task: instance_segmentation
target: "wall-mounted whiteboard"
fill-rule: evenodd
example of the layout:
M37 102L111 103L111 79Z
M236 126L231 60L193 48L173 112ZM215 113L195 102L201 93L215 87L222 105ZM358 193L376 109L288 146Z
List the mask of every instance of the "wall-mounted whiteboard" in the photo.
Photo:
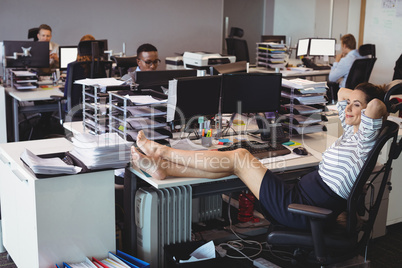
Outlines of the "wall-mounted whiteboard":
M402 52L402 0L367 0L366 11L364 37L364 43L371 43L376 45L376 50L377 60L370 78L370 82L377 84L389 83L392 79L395 63L401 54Z

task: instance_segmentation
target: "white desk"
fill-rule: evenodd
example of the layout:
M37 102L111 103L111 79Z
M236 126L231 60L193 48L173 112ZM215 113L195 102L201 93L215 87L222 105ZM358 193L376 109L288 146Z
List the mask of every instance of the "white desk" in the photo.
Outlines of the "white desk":
M6 87L5 90L8 95L12 97L13 101L12 105L13 109L13 119L14 137L14 141L19 141L19 134L18 115L20 111L28 111L28 110L33 112L38 111L51 111L55 110L55 105L53 104L36 106L20 107L19 102L51 100L52 95L63 97L63 94L58 87L47 89L39 88L27 90L17 90L12 87Z
M151 185L158 189L184 185L191 185L193 198L208 195L220 194L226 192L235 192L246 188L243 182L235 176L231 176L213 180L204 178L167 178L164 180L159 180L146 176L140 171L133 168L126 169L124 184L125 220L125 232L124 236L126 240L126 251L133 254L136 253L137 230L135 224L135 220L134 201L136 192L140 185ZM306 173L315 168L321 160L321 152L325 150L327 146L333 142L334 137L327 137L326 132L310 134L292 139L300 143L309 150L310 155L290 160L276 162L266 165L266 166L279 175L285 177L290 176L294 178Z
M0 188L3 240L4 246L17 266L21 268L44 267L54 267L56 263L60 265L64 261L83 261L85 256L103 258L107 257L107 252L116 250L114 192L114 170L101 171L97 172L38 179L34 175L22 162L19 157L26 147L37 155L60 152L64 152L72 148L71 143L64 138L0 144Z
M302 78L309 77L324 76L326 77L325 81L330 73L330 69L327 70L322 70L302 71L301 71L281 70L282 76L284 78ZM249 71L251 73L256 73L254 72L261 73L275 73L275 71L269 70L265 68L261 67L258 67L254 68L250 68Z

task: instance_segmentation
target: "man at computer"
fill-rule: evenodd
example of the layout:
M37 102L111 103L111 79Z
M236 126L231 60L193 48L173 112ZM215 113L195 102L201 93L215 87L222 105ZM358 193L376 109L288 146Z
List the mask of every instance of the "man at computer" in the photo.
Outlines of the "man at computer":
M48 41L49 43L49 66L51 69L58 68L59 66L59 55L58 57L59 45L56 43L51 41L52 35L52 30L50 26L46 24L42 24L39 26L39 30L37 35L38 39L38 41L45 42L43 41Z
M122 80L127 80L131 78L133 82L135 79L135 72L140 71L152 71L156 70L158 66L161 61L158 57L158 52L156 47L151 44L147 43L140 45L137 49L137 65L138 65L135 70L131 70L131 68L129 69L127 74L122 77Z
M353 64L353 62L357 59L363 58L356 49L356 42L355 37L351 34L346 34L341 37L341 53L336 55L335 60L331 69L328 79L331 82L338 82L340 88L345 87L345 85L350 69Z

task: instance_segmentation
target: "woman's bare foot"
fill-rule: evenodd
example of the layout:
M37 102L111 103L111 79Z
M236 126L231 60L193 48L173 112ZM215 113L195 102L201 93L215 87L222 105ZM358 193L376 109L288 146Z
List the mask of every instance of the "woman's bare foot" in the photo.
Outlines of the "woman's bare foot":
M137 167L146 172L154 178L157 179L161 180L165 179L167 175L165 171L162 167L162 163L164 160L160 158L155 157L151 157L144 155L137 150L133 145L131 148L132 162L132 164Z
M137 136L136 145L148 156L154 157L158 157L160 156L160 152L159 154L158 149L160 149L164 146L152 141L147 139L143 131L144 130L140 130Z

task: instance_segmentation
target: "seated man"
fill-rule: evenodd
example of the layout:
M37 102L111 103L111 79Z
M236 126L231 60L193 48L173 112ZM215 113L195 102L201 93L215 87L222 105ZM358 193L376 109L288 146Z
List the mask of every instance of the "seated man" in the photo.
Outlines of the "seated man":
M59 49L59 45L56 43L51 41L52 35L52 30L50 26L46 24L41 24L39 27L39 31L37 35L39 43L40 42L48 41L49 43L49 67L50 69L54 69L59 67L59 55L58 57Z
M138 64L137 68L133 71L129 69L128 73L122 77L122 80L127 80L131 78L134 82L135 78L135 72L138 71L152 71L156 70L158 66L161 61L158 57L158 52L156 47L151 44L146 43L141 45L140 45L137 50L137 64Z
M335 60L331 69L328 79L331 82L338 82L340 88L344 87L351 67L356 59L365 58L359 54L359 53L356 49L356 42L355 37L351 34L346 34L341 37L341 49L342 53L336 55Z

